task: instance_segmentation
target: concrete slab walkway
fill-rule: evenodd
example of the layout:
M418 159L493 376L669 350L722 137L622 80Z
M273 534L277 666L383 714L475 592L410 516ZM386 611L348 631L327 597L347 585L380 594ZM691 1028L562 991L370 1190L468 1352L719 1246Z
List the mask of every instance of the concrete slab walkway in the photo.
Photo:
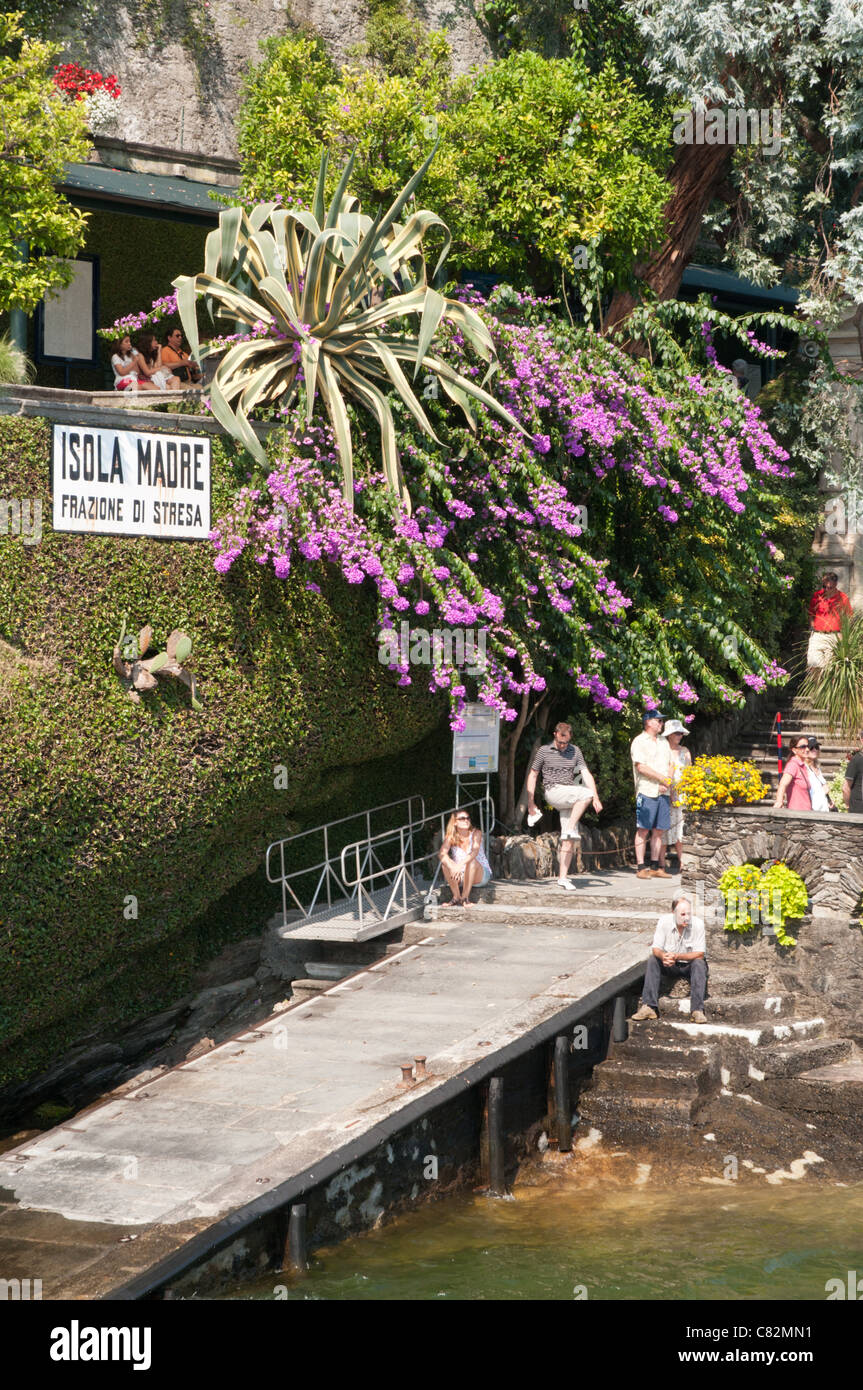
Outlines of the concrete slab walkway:
M631 983L646 957L652 928L640 932L482 922L431 926L426 938L309 1000L274 1014L265 1023L123 1096L91 1108L55 1129L0 1156L0 1278L43 1278L43 1297L93 1298L139 1273L223 1216L305 1170L426 1094L480 1060L492 1057L545 1021L604 987ZM419 1054L428 1057L429 1079L403 1088L399 1067Z

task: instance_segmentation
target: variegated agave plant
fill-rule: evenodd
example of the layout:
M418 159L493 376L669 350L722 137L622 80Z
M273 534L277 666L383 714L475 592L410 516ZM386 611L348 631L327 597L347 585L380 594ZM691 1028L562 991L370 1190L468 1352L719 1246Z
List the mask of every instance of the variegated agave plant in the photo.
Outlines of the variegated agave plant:
M206 244L204 274L175 279L178 308L194 356L199 353L196 300L204 294L211 318L228 319L260 335L234 344L224 353L209 389L212 413L262 463L266 456L248 420L253 409L278 402L289 407L297 398L300 367L304 376L307 422L312 418L317 390L332 425L341 461L345 500L353 502L353 454L346 396L370 410L380 428L384 471L390 487L409 506L387 390L394 389L428 435L437 438L402 366L412 367L414 383L421 372L434 374L474 428L471 399L482 402L517 429L522 427L485 389L462 376L428 351L442 318L454 323L488 366L485 382L496 368L494 348L487 327L473 310L429 287L421 240L433 224L444 229L445 244L432 278L436 279L450 246L449 231L440 218L428 210L411 211L403 224L397 221L429 165L433 151L386 212L372 218L362 214L357 199L345 193L354 158L349 159L327 210L324 201L327 155L322 156L312 211L279 208L275 203L259 204L248 213L238 207L223 211ZM417 332L404 326L408 316L419 317Z

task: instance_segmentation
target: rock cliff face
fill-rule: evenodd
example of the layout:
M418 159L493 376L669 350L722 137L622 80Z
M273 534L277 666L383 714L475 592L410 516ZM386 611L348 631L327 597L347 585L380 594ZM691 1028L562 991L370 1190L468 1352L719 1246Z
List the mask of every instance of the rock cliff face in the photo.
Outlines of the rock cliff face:
M299 25L312 28L321 34L334 58L343 61L351 47L364 39L367 12L360 0L216 0L193 4L191 0L133 0L117 5L95 0L82 12L72 13L56 32L69 58L117 76L124 91L118 105L116 124L108 133L126 140L224 158L236 157L235 121L240 99L242 73L259 55L259 43L270 36L284 34ZM431 0L420 9L428 26L448 29L457 72L490 56L469 0Z

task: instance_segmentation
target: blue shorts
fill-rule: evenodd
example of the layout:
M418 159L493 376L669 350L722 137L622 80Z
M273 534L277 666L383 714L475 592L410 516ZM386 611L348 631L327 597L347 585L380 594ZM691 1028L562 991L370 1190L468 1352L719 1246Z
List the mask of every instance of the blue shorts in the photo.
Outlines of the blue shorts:
M636 823L638 828L653 830L668 830L670 826L670 814L671 804L669 795L663 795L655 797L649 797L639 794L636 799Z

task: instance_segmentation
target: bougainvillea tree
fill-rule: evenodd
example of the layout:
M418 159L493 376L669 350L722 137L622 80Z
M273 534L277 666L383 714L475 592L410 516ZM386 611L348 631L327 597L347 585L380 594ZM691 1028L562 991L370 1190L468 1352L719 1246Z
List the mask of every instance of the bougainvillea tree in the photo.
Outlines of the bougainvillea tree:
M390 634L390 666L402 686L419 678L409 644L427 630L486 630L484 668L473 678L438 651L431 670L431 688L449 694L452 727L460 728L465 701L474 697L497 708L509 728L521 729L531 701L578 690L598 710L618 716L665 697L678 708L742 703L745 691L783 682L785 673L753 631L775 640L766 610L782 611L792 583L787 554L805 546L806 507L797 500L786 452L771 438L756 406L738 390L729 371L710 363L669 388L646 361L634 359L589 330L567 328L534 299L503 290L487 303L468 293L489 329L501 366L495 389L522 432L480 409L476 434L457 422L440 399L427 402L441 446L432 446L395 402L411 515L388 490L369 447L369 472L355 476L353 508L343 499L337 455L325 427L296 422L270 470L252 479L214 530L217 569L226 573L245 551L283 577L300 564L313 588L326 564L338 567L349 584L373 584L379 596L381 634ZM440 329L438 354L468 378L485 370L456 326Z

